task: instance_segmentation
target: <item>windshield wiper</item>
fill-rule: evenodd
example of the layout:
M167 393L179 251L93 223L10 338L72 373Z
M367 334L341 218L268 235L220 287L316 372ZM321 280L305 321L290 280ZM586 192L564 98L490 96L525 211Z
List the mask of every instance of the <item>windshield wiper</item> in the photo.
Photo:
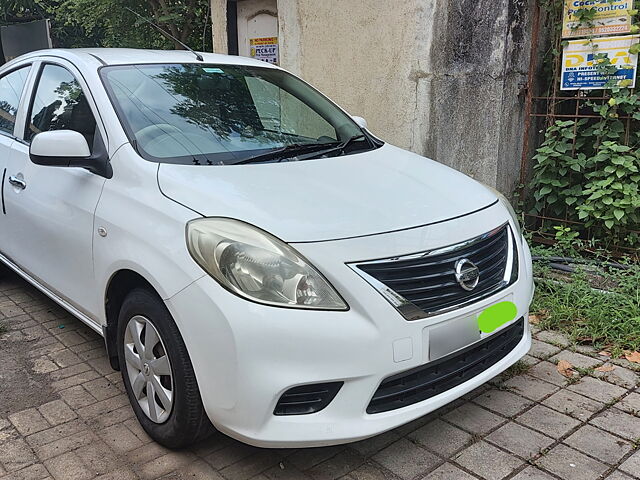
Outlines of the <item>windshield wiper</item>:
M233 163L233 165L265 162L273 159L282 158L286 158L296 151L302 153L313 150L321 149L328 145L335 145L335 143L311 143L309 144L291 144L265 153L250 157L240 161Z
M328 149L323 150L310 153L310 154L299 156L297 160L303 160L320 157L324 155L336 152L344 153L345 149L355 142L367 138L365 134L360 134L353 136L343 142Z

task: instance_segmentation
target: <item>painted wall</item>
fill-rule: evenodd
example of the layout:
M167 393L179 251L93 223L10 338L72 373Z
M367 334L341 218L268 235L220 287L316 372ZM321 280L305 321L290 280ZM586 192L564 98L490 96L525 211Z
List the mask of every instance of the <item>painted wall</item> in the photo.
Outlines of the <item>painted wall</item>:
M372 132L389 142L430 157L460 170L507 193L513 190L517 182L521 155L524 108L524 95L529 59L530 13L534 0L313 0L277 0L281 66L301 76L326 94L352 114L366 117ZM219 30L214 14L226 0L213 0L214 36ZM239 11L264 0L239 0ZM225 52L226 38L223 47L217 39L213 44L216 51Z

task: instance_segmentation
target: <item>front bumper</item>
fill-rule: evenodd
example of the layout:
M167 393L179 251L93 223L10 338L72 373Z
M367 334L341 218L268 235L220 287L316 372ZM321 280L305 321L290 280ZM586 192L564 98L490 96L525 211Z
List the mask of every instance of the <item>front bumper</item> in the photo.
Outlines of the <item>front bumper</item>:
M473 237L506 220L502 208L495 206L469 217L433 226L356 239L293 245L322 271L349 303L351 310L342 312L311 311L271 307L249 302L229 293L210 277L202 277L166 302L185 340L195 370L204 406L213 424L220 430L241 441L261 447L323 446L360 440L394 428L424 415L469 392L500 373L526 354L531 344L530 332L526 320L524 336L514 349L497 363L464 383L424 401L388 412L367 414L366 409L375 391L384 378L429 362L429 330L435 325L476 314L491 304L507 299L517 304L518 318L527 316L533 290L530 255L525 243L519 250L519 278L513 285L483 300L445 314L410 322L405 320L382 296L347 266L348 262L422 250ZM277 416L272 413L281 394L296 385L340 381L345 382L332 402L321 411L309 415Z

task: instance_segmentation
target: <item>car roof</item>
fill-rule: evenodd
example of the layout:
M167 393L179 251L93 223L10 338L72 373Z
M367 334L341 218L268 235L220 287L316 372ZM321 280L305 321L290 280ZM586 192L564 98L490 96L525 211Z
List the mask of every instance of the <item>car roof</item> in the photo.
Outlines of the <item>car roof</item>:
M278 68L271 64L250 58L237 56L200 52L205 62L200 62L193 53L185 50L163 50L116 48L78 48L76 49L48 49L31 52L20 56L7 63L5 67L28 58L53 57L65 58L78 66L83 63L87 66L100 65L154 64L163 63L208 63L267 67Z

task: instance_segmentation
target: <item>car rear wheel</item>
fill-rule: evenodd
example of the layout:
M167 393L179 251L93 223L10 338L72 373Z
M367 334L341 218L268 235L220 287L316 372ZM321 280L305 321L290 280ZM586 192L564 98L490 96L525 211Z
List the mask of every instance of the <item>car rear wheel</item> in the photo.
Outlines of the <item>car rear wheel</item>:
M119 314L118 335L118 353L125 387L136 416L144 429L155 441L169 448L182 448L207 437L214 430L204 410L192 365L183 340L177 327L165 305L156 294L145 289L135 289L125 298Z

